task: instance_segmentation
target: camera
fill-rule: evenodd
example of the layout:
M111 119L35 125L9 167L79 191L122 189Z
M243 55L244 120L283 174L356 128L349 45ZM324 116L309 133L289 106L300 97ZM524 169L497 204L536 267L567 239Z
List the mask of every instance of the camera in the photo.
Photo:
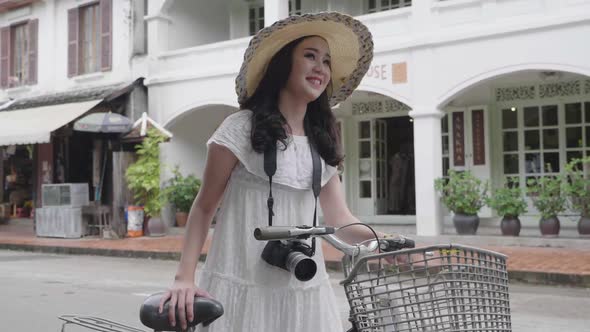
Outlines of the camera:
M311 247L305 243L298 240L275 240L267 242L267 243L261 255L262 259L269 264L283 269L292 272L299 281L310 281L315 275L317 270L317 266L315 262L311 257L313 256L313 251Z

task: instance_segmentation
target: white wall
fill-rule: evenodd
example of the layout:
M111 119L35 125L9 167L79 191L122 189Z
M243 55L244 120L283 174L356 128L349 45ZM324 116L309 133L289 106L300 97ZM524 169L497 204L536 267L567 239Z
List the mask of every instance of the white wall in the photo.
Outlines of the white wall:
M168 10L168 15L172 20L169 31L169 49L172 50L228 40L230 37L230 5L229 1L218 0L214 1L206 0L177 0L171 4Z

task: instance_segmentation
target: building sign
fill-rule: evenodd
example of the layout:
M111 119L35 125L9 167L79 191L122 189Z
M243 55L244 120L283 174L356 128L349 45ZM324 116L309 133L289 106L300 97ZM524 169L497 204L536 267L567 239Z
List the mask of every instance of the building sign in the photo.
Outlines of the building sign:
M454 159L454 166L465 166L464 135L464 116L463 112L455 112L452 117L453 125L453 137Z
M378 64L370 66L365 77L381 80L387 80L394 84L400 84L407 83L407 65L406 61L401 63L383 64Z
M484 117L484 110L472 110L472 125L473 147L473 165L485 165L486 161L485 154L485 140Z

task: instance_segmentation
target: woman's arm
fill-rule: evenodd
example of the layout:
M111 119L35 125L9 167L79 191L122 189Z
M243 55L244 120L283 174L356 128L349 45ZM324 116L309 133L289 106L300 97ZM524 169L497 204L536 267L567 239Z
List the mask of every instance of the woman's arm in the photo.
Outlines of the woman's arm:
M326 224L338 228L353 223L360 222L351 212L347 205L343 194L340 180L338 176L334 175L322 189L319 197L324 219ZM374 237L374 235L369 228L360 225L351 227L341 231L337 236L350 243L358 243ZM377 232L378 237L384 237L385 233Z
M196 289L194 281L196 267L213 218L221 200L231 173L238 160L230 150L213 142L209 146L202 184L198 194L194 201L190 211L184 238L180 262L175 277L175 281L172 287L162 298L160 305L161 312L165 301L170 298L169 317L170 323L175 324L175 308L178 303L180 325L186 329L186 320L193 321L193 299L196 294L202 296L210 296L204 291Z
M212 220L218 207L231 173L237 162L235 155L227 148L217 144L213 143L209 146L203 178L202 185L197 196L194 201L189 214L180 261L175 279L189 281L193 282L196 266L209 230Z

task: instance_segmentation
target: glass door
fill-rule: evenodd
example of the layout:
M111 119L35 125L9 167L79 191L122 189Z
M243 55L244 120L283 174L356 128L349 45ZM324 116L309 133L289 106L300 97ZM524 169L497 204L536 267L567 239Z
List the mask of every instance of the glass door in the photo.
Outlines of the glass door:
M387 175L387 161L386 157L387 149L387 128L385 120L375 119L363 120L357 123L359 165L358 163L358 213L361 215L372 215L386 213L387 209Z
M372 121L375 129L375 133L373 141L374 153L373 163L375 171L373 175L373 181L375 185L374 193L375 201L375 214L387 214L387 157L387 124L385 120L376 119Z

